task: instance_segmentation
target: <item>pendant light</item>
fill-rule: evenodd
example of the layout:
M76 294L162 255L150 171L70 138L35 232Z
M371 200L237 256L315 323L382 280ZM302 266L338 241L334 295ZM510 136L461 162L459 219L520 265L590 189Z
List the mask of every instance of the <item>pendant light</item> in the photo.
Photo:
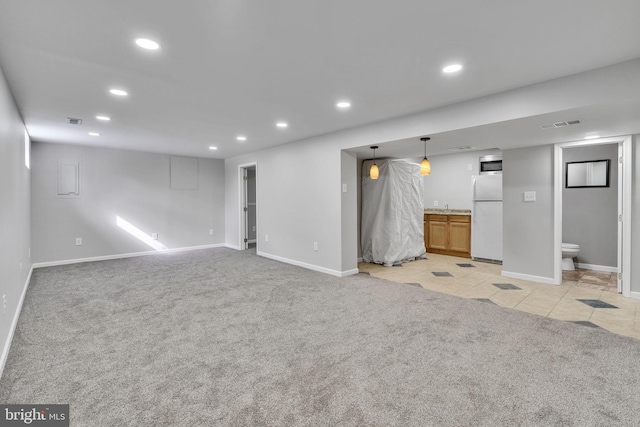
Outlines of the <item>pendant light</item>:
M420 141L424 141L425 153L424 158L421 163L420 166L420 174L423 175L430 175L431 170L431 166L429 161L426 155L426 142L430 140L430 137L422 137Z
M370 173L370 178L374 180L377 180L379 176L379 171L378 167L375 162L375 150L378 149L378 146L371 146L370 148L374 150L374 154L373 165L371 165L369 173Z

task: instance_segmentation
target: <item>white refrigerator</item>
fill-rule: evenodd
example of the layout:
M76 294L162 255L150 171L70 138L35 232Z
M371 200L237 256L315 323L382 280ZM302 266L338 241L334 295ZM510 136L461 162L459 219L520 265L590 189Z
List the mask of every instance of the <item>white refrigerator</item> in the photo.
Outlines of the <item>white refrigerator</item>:
M473 259L497 262L501 262L503 258L503 238L502 225L503 221L502 204L502 174L482 175L472 176L472 193L473 197L472 208L471 247L471 255Z

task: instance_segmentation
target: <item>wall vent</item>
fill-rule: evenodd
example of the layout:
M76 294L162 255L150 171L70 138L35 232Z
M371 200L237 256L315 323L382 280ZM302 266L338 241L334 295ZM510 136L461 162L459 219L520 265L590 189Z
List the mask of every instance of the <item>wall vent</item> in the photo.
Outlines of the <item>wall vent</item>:
M82 119L75 118L69 117L67 117L67 121L69 124L76 125L81 125L82 123Z
M545 129L550 129L563 127L573 125L579 124L582 122L579 120L572 120L568 121L562 121L546 124L540 126L540 128Z

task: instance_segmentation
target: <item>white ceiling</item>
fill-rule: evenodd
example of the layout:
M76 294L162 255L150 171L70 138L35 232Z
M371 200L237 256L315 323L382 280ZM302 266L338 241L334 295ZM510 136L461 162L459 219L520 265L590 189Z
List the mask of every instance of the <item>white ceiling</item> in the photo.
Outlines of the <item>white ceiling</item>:
M486 1L368 0L252 0L180 1L12 0L0 2L0 63L31 136L34 141L69 143L218 158L226 158L294 141L435 108L621 62L640 57L640 0L539 0L526 2ZM473 145L478 149L525 146L529 137L539 142L539 124L574 118L549 115L434 135L432 154L445 153L450 146ZM625 104L597 105L574 112L577 117L616 134L640 131L639 99ZM396 157L421 157L423 147L417 138L384 145ZM133 43L136 37L149 37L161 43L160 51L143 51ZM460 62L465 69L456 75L442 75L442 67L453 62ZM116 85L129 91L130 96L119 100L107 92ZM345 98L353 103L348 111L339 111L334 104ZM67 124L67 117L84 119L80 127ZM547 132L549 142L571 135ZM98 113L112 117L107 124L94 119ZM275 128L277 120L288 121L289 129ZM370 149L354 150L366 158ZM245 135L248 141L236 142L237 135ZM89 131L100 132L99 138L87 135Z

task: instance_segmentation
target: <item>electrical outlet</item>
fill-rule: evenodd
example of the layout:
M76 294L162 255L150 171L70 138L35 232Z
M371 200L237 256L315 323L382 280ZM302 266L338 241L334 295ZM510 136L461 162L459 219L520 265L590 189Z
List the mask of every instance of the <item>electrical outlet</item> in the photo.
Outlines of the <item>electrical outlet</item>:
M471 171L473 170L473 168L472 164L468 164L468 170Z
M214 234L214 229L210 229L209 231L209 235L213 236Z
M256 230L256 226L252 226L252 231L255 232Z
M314 241L313 246L314 251L318 251L318 242L315 242Z
M268 242L269 240L269 236L267 235L265 235L265 242Z
M434 200L433 205L434 207L438 207L438 201L436 200Z
M344 183L342 185L342 192L345 193L347 192L347 185L348 184Z
M75 241L75 245L78 246L82 245L82 238L76 238Z
M6 294L2 296L2 302L3 306L2 313L3 317L6 313Z
M158 233L152 233L152 235L151 236L153 240L158 240Z

